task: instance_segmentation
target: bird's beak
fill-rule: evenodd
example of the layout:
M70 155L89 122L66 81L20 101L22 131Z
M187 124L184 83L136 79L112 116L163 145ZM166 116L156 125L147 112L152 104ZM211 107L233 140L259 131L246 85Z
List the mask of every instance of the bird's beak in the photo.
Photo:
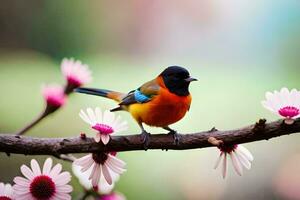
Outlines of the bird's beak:
M187 82L199 81L195 78L191 77L187 78L184 80Z

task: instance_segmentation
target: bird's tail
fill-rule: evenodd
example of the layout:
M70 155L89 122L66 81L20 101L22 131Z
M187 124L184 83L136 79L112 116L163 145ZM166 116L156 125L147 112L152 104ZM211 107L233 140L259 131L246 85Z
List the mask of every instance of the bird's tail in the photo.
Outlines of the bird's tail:
M109 90L104 89L86 88L76 88L74 91L74 92L87 94L92 95L100 96L103 97L111 99L116 101L117 102L121 102L122 100L126 95L126 94Z

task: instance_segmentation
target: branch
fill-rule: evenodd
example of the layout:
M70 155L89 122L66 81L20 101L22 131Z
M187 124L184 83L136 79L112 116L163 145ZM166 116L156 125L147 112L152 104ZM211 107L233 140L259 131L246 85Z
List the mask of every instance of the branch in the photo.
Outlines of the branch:
M35 138L24 136L18 136L6 134L0 134L0 152L12 153L30 155L52 155L57 157L62 154L95 152L100 151L114 151L118 152L125 151L144 150L140 135L113 136L110 142L105 146L100 143L96 143L93 138L83 138L79 137L69 138ZM262 119L254 125L235 130L219 131L214 128L209 131L190 134L185 134L181 135L179 145L174 144L173 140L173 136L166 134L159 134L151 135L148 149L164 149L181 150L210 147L214 145L208 140L212 137L222 141L226 144L238 144L270 139L276 137L300 132L300 117L291 125L287 125L281 120L269 123Z

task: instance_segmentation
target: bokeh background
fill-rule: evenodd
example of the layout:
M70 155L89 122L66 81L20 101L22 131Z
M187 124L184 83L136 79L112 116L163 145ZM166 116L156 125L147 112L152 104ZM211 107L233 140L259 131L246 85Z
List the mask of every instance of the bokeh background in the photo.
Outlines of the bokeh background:
M286 87L300 89L300 54L300 1L294 0L263 1L257 0L200 0L173 0L161 1L157 0L105 1L92 0L88 1L31 0L23 1L12 0L0 2L0 132L13 133L30 121L42 110L44 103L40 92L41 84L55 82L64 83L60 70L60 61L65 57L73 57L81 60L90 66L94 79L88 86L128 91L159 74L168 65L180 65L189 69L192 75L200 80L191 86L193 101L191 110L185 118L172 127L184 133L188 133L210 129L215 126L219 129L233 129L253 123L262 117L272 121L277 118L262 107L260 102L264 99L265 92ZM129 200L145 200L162 199L166 200L227 199L233 200L272 199L300 199L300 149L299 145L300 135L290 135L267 141L257 142L245 145L253 154L255 158L252 169L239 178L230 167L227 179L222 179L220 170L212 170L218 155L216 148L184 151L146 151L120 153L119 156L128 163L128 170L116 185L116 190L125 194ZM83 131L91 132L86 125L77 115L81 108L100 106L104 109L114 108L114 103L97 97L74 94L68 100L67 105L28 132L28 136L49 137L74 136ZM23 163L28 164L31 156L0 154L0 181L11 182ZM139 133L139 129L127 113L118 113L130 123L130 129L124 134ZM74 197L81 192L81 187L73 177ZM160 129L147 128L153 133L161 133ZM64 163L65 169L70 170L70 163L55 160ZM46 157L35 157L42 161Z

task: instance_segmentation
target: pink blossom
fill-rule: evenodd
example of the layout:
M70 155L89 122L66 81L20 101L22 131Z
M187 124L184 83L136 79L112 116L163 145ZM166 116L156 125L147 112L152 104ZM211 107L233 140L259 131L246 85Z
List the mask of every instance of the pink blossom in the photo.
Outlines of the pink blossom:
M73 58L69 59L66 58L62 60L61 67L62 72L68 83L69 84L75 86L73 87L78 87L91 81L91 72L89 69L88 65L83 64L82 62L78 60L74 60Z
M274 113L284 118L286 124L293 124L294 120L300 116L300 92L293 88L290 92L287 88L283 88L279 91L281 92L275 91L273 93L269 92L266 93L266 100L262 101L262 105L269 110Z
M47 105L50 105L56 107L60 107L64 105L66 101L66 96L64 92L64 88L59 85L55 84L50 84L48 85L44 85L42 89L42 94L44 98L47 103Z
M97 107L94 110L90 108L87 108L85 113L82 109L79 114L79 116L87 123L91 126L91 128L97 131L95 138L95 141L98 142L102 141L102 142L105 146L110 140L110 135L114 133L117 133L123 131L127 129L127 122L125 121L121 121L121 120L120 116L115 117L115 114L107 110L106 110L102 113L101 109Z

